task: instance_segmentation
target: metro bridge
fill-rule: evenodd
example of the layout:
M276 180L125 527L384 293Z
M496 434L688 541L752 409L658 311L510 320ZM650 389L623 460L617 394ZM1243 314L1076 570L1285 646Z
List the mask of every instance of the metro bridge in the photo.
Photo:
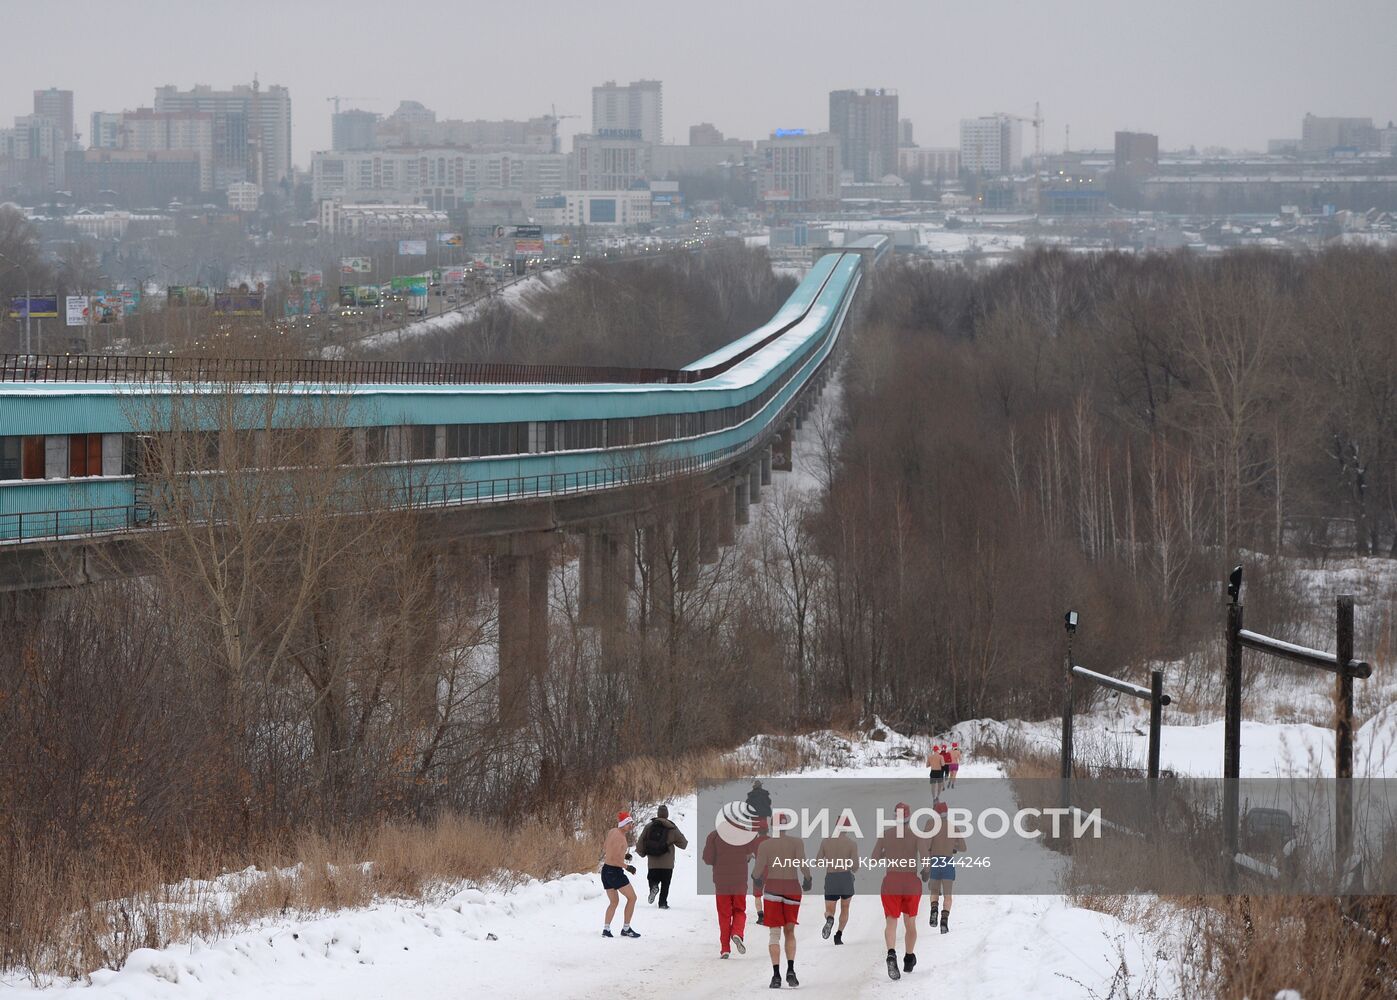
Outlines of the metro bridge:
M529 646L529 618L545 615L549 550L565 530L582 534L583 605L614 607L625 560L635 561L622 523L638 525L647 552L662 545L677 556L673 587L692 588L699 564L715 561L776 469L789 468L792 437L827 379L859 286L892 248L887 237L873 236L821 257L769 323L681 369L328 361L9 356L0 358L0 584L10 615L23 614L25 595L143 571L141 537L162 529L161 506L151 494L169 486L168 471L156 476L141 456L164 435L206 435L208 464L180 473L187 484L220 474L218 426L192 427L175 416L189 399L234 397L241 404L238 431L266 440L300 430L297 400L329 405L346 444L347 464L372 476L381 505L422 511L435 538L489 538L500 588L501 663ZM656 486L681 499L673 513L656 512Z

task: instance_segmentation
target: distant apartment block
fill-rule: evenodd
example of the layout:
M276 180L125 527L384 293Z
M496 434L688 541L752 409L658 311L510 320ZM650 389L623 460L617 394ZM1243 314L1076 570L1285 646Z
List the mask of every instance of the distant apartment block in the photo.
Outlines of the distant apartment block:
M598 134L580 134L574 136L568 188L574 190L624 190L644 185L652 175L652 144L638 137L615 137Z
M689 127L689 146L712 146L721 145L724 141L724 134L711 123L703 123Z
M372 149L376 147L376 126L380 119L378 114L358 109L350 109L332 113L332 149L339 152Z
M786 206L799 210L810 210L837 206L840 197L841 163L841 142L839 137L829 133L774 135L757 143L757 158L760 171L760 197L770 207Z
M202 84L185 91L169 85L156 88L154 111L171 113L207 113L213 117L213 183L216 190L224 190L234 182L248 180L258 184L265 192L292 178L292 117L291 100L287 88L276 85L263 88L255 78L251 85L236 85L230 90L217 90Z
M663 143L663 106L661 81L641 79L623 87L611 81L592 89L592 134L601 137L634 137L650 143Z
M530 203L539 196L564 190L566 157L556 153L476 152L455 146L314 153L311 166L312 193L315 200L336 199L346 202L375 202L414 203L449 212L477 200L498 200Z
M898 151L898 176L909 181L917 180L942 182L957 179L960 168L960 150L953 147L913 147L901 147Z
M1320 116L1306 113L1302 122L1301 151L1307 154L1329 155L1336 150L1345 149L1360 152L1370 152L1379 150L1378 135L1371 118Z
M1137 179L1152 175L1157 171L1159 159L1159 147L1158 136L1150 133L1117 131L1114 136L1114 168L1118 177Z
M1020 122L1003 115L993 115L960 121L960 166L970 174L995 177L1014 173L1022 163L1022 142Z
M328 236L342 236L365 240L413 237L428 237L450 229L450 220L447 213L411 203L346 204L337 199L328 199L320 201L319 218L321 234Z
M897 152L900 142L900 133L897 91L879 88L875 89L831 91L829 95L829 132L839 138L842 169L852 172L856 182L876 181L896 171L898 161Z

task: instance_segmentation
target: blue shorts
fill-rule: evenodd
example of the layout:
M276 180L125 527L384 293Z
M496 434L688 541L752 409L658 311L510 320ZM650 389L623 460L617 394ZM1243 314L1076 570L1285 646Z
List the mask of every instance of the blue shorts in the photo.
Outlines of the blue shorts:
M601 868L601 879L603 888L607 890L618 890L630 884L628 876L623 868L604 864Z
M956 875L956 867L953 862L953 858L945 856L933 856L931 860L930 873L930 881L955 881Z

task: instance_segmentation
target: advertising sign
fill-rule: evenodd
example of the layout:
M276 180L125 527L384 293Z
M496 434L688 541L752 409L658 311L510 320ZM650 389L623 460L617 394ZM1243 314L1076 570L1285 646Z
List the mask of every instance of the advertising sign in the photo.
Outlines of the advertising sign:
M443 282L447 284L453 284L458 285L464 283L465 277L465 268L448 268L443 271Z
M356 289L354 285L340 285L338 288L338 302L341 307L350 308L357 306Z
M261 316L264 312L263 292L259 291L229 291L214 293L214 312L219 315L234 316Z
M10 313L11 318L22 318L26 316L37 318L56 318L58 314L58 300L56 295L30 295L26 301L25 296L12 297Z
M803 136L807 134L807 130L803 128L777 128L774 132L774 137L788 137Z
M462 234L458 233L443 232L437 234L437 242L439 245L461 247L464 242Z
M427 252L426 240L400 240L398 243L398 254L401 256L425 256Z
M356 287L356 296L357 304L361 306L377 306L380 301L380 294L377 286L367 285L362 285Z
M66 326L86 326L89 316L89 304L87 296L66 296Z
M284 304L284 315L288 317L321 315L325 310L325 292L307 288L297 295L288 296Z
M302 286L303 273L298 270L291 270L289 273L289 282L291 286L296 287Z
M413 295L427 295L428 280L425 275L408 276L394 277L391 283L391 288L395 291L401 291Z
M538 239L542 237L542 226L538 225L519 225L515 227L515 238L534 239Z
M323 276L321 271L317 270L308 272L303 275L304 284L311 287L320 287L323 283Z
M341 272L345 274L362 273L370 273L372 270L372 262L370 257L354 256L356 257L345 257L341 259Z
M642 130L637 128L603 128L596 130L597 137L607 139L640 140L643 136Z
M544 241L539 237L538 239L515 239L515 258L523 258L538 257L544 254Z

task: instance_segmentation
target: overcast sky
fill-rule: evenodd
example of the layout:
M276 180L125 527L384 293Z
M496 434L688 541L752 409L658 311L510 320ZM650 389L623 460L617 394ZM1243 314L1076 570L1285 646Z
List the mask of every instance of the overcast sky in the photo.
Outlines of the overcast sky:
M78 128L86 143L90 112L150 106L157 84L229 86L253 78L291 88L294 158L301 165L330 142L328 95L354 97L344 105L388 113L404 98L422 101L444 118L522 118L557 110L583 116L563 122L564 135L589 127L591 85L651 77L663 80L665 140L687 142L688 125L710 120L728 135L759 139L775 128L826 129L829 90L847 87L895 87L920 145L956 144L958 119L998 111L1031 114L1035 100L1043 105L1045 149L1061 149L1070 124L1072 148L1108 147L1117 128L1157 132L1164 148L1219 146L1262 148L1268 138L1298 136L1304 112L1397 119L1397 7L1395 0L953 0L705 0L701 1L519 0L392 3L349 0L0 0L0 24L7 41L0 56L0 124L31 110L32 90L52 86L74 90ZM1025 126L1024 151L1032 149L1032 131Z

